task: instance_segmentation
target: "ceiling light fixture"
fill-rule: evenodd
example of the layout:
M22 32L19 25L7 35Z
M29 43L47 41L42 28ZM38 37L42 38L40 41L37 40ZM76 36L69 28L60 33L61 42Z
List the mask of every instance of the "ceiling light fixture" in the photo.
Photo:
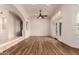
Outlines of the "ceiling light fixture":
M39 10L39 14L37 18L42 18L43 19L47 17L47 15L42 14L42 10Z

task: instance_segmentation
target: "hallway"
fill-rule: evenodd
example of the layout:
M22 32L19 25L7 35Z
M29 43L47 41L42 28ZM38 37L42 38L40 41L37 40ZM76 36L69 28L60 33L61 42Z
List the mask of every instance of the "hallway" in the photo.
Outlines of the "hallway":
M50 5L44 4L34 4L36 5L30 4L13 4L9 5L5 4L6 5L2 4L4 5L0 5L1 10L0 15L0 53L3 53L0 55L6 55L10 54L11 55L33 55L31 54L36 55L60 55L67 54L65 55L79 54L79 6L77 5L67 5L61 4L63 5L59 4L48 4ZM57 39L54 39L55 37ZM54 38L52 38L53 36Z
M2 53L1 55L70 55L71 54L72 55L79 54L79 49L72 48L66 45L55 39L50 38L52 37L40 36L32 36L24 40L12 47Z

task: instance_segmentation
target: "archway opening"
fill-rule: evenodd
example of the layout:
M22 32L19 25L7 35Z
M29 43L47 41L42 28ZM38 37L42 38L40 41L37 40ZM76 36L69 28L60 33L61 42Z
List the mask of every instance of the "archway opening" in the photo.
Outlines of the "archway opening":
M16 14L16 13L9 11L9 12L13 19L11 20L15 21L13 23L14 27L13 25L14 32L14 35L17 37L22 36L23 26L23 22L19 15Z

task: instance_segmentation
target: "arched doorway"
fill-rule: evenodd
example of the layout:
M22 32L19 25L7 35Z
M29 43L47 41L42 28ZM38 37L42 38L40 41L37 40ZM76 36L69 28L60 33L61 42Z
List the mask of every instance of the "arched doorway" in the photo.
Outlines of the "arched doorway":
M17 37L22 36L23 26L23 21L22 20L16 13L9 11L9 13L12 19L10 19L14 21L12 22L13 28L13 32L15 33L13 33L15 37Z
M23 19L19 16L18 12L12 11L14 10L9 10L5 8L0 8L0 44L2 44L8 41L16 39L16 37L20 37L24 35L24 31L23 33L24 29L23 31L23 24L24 26L23 21Z

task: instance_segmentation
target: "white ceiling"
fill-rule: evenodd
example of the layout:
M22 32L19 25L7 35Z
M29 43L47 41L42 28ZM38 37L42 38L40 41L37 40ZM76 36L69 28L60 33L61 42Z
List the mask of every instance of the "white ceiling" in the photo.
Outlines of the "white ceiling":
M39 14L39 10L42 10L42 14L48 15L48 18L52 18L51 17L57 9L58 8L62 5L54 4L23 4L21 5L25 10L28 15L29 15L30 19L32 19L36 18Z

